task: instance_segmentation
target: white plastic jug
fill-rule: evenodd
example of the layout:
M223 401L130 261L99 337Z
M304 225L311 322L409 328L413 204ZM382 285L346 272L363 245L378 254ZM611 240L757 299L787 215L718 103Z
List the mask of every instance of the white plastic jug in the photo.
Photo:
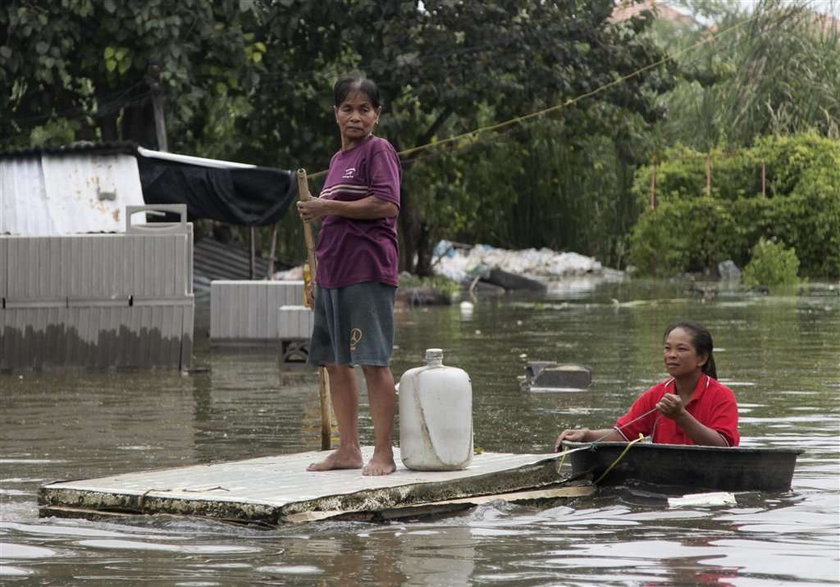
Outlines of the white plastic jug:
M442 349L427 349L425 357L427 365L407 370L401 378L399 386L400 450L402 463L409 469L429 471L460 470L469 466L473 452L472 399L470 378L464 370L442 365L443 353Z

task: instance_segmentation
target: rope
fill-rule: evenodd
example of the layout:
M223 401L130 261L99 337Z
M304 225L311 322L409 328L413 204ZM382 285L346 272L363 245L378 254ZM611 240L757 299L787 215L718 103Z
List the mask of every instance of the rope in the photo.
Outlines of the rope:
M738 22L714 35L710 35L684 48L617 78L592 90L568 99L561 103L533 112L519 116L497 123L482 127L456 135L400 151L398 155L403 158L409 154L430 148L444 145L490 131L497 130L568 107L584 99L600 93L612 87L623 83L649 70L660 66L690 51L711 43L765 15L757 12L750 17ZM328 170L323 170L309 175L310 178L316 178L326 174Z
M558 473L561 469L567 455L573 452L586 449L591 449L595 448L597 444L601 443L612 431L612 430L599 438L589 443L588 446L575 448L570 450L565 450L559 454L559 458L557 462L556 469ZM618 463L630 447L645 437L640 433L639 438L633 441L631 441L615 462L600 476L599 481ZM658 410L654 407L643 414L624 424L620 427L613 428L619 430L645 417Z
M594 481L594 485L598 485L606 476L623 458L633 445L643 440L644 438L643 434L639 432L639 437L636 439L628 443L624 450L622 452L616 459L601 475L598 479Z

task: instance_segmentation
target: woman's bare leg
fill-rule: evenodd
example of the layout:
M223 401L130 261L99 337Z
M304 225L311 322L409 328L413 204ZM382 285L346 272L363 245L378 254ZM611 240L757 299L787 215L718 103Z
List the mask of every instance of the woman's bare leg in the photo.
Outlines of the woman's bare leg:
M362 368L365 376L370 404L370 410L374 426L374 453L371 459L363 468L363 475L375 476L393 473L396 469L392 446L392 439L393 427L396 410L396 395L393 375L389 367L363 366Z
M352 367L344 365L326 365L329 376L332 406L338 425L340 443L339 447L322 461L310 464L306 470L311 471L323 471L335 469L342 469L361 468L363 464L358 436L358 415L359 393L358 382Z

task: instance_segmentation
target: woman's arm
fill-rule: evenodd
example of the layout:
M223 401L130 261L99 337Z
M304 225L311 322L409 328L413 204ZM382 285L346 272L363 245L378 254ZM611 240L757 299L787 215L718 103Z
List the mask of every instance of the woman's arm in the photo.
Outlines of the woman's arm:
M398 215L399 209L395 204L375 196L369 196L358 200L346 201L316 198L306 201L298 201L297 207L302 219L307 222L315 222L328 215L335 215L358 220L368 220L382 218L390 218Z

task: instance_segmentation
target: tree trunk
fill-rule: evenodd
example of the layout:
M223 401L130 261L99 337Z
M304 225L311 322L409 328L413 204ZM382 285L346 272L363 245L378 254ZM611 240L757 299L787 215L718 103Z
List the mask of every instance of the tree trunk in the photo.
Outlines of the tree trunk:
M400 232L400 269L414 274L415 268L420 228L420 221L417 207L414 203L409 190L408 191L403 184L401 188L401 196L399 222Z
M117 122L117 114L116 113L96 118L96 123L100 130L102 141L107 142L115 142L120 140Z
M401 189L401 197L399 223L400 229L400 266L401 270L423 276L431 275L432 245L429 241L430 228L421 215L412 195L403 185ZM426 145L440 129L452 114L451 108L447 107L438 116L420 140L420 145ZM403 160L403 168L404 174L410 169L412 162ZM402 150L398 140L391 141L398 152Z
M421 277L432 276L432 268L433 246L429 239L431 230L427 222L420 222L416 253L417 257L417 262L415 268L415 273Z
M123 110L122 131L122 136L123 140L133 141L147 148L158 148L153 107L150 100L146 100L141 104L128 106Z

